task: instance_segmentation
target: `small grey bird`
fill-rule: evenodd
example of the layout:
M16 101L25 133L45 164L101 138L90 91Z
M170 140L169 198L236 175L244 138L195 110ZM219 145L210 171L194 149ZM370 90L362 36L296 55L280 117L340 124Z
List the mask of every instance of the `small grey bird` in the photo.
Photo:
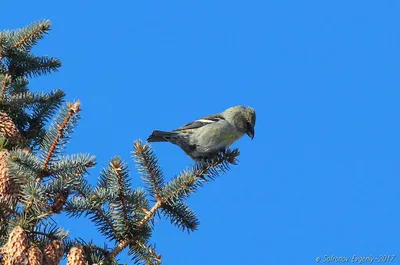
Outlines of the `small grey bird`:
M254 137L254 130L256 118L255 110L250 107L236 106L227 109L221 113L207 116L190 123L170 132L154 130L147 140L149 142L169 142L179 146L184 152L194 160L201 160L212 156L228 147L246 133L252 140Z

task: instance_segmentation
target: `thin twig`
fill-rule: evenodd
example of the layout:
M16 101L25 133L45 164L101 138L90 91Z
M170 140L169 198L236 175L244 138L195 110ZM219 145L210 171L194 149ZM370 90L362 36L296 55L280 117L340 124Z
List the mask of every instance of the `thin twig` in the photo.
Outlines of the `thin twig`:
M157 254L154 250L150 248L145 244L144 244L138 240L137 239L136 244L147 251L153 258L156 262L156 264L161 264L161 255L157 255Z
M38 231L31 231L30 233L41 235L43 235L51 239L58 239L59 237L46 233Z
M34 218L37 220L39 220L52 214L53 212L54 211L50 211L46 212Z

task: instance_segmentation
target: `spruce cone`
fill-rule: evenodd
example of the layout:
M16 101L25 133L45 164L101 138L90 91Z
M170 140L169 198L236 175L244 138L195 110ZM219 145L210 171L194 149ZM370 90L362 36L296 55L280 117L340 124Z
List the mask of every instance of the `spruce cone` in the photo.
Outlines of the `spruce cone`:
M69 252L67 258L67 265L87 265L88 263L86 259L85 253L83 248L81 244L80 246L79 243L76 247L72 247Z
M63 244L61 240L57 239L58 240L53 240L53 241L46 245L44 252L43 265L59 265L60 262L64 253L64 248Z
M54 200L53 204L51 207L52 212L57 213L61 213L59 212L63 209L62 208L66 202L67 199L69 195L69 191L68 190L64 190L58 194Z
M36 246L37 247L31 247L28 252L29 264L30 265L42 265L43 255L40 249Z
M19 226L18 226L10 233L8 241L3 248L3 253L4 253L3 257L4 265L28 265L28 241L27 236L24 230Z
M11 203L15 203L18 197L19 192L20 188L10 176L7 164L7 160L9 156L9 152L4 149L0 151L0 203L8 204Z
M21 145L22 141L22 137L19 131L15 125L13 121L6 113L2 112L0 112L0 135L4 136L5 138L13 144L17 145Z

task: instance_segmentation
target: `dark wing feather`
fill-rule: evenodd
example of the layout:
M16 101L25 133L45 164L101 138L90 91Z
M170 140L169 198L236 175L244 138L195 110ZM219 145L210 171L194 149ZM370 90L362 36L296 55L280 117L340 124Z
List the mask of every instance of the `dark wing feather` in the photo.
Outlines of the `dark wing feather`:
M218 114L213 115L207 116L193 122L187 124L173 131L178 131L190 129L194 129L199 128L205 125L209 124L223 120L225 120L222 115Z

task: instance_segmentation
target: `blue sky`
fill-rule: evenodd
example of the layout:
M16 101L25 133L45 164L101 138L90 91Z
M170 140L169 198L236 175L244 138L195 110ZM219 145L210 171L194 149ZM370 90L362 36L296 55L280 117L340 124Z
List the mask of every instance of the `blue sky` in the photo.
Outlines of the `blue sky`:
M82 119L68 148L68 153L88 152L97 156L98 165L89 176L90 182L95 182L99 172L115 154L123 157L130 165L134 186L143 186L131 158L132 142L137 139L146 139L153 129L171 130L204 115L212 114L234 105L249 105L257 110L256 138L252 141L246 136L233 145L241 150L240 163L227 174L201 189L188 202L201 220L199 230L189 235L179 231L166 220L157 221L153 240L167 265L242 264L314 264L317 256L376 256L391 254L399 255L392 264L400 264L399 242L400 234L400 151L399 101L400 97L400 5L399 1L341 0L309 1L202 1L22 1L6 3L0 18L0 29L19 28L45 17L53 22L51 34L35 49L37 53L59 57L64 64L59 73L33 80L31 89L37 91L63 88L69 100L80 99L82 103ZM174 145L160 143L153 146L166 175L169 179L192 162ZM61 224L71 231L71 235L102 243L102 239L88 221L58 218ZM120 261L128 261L125 255Z

